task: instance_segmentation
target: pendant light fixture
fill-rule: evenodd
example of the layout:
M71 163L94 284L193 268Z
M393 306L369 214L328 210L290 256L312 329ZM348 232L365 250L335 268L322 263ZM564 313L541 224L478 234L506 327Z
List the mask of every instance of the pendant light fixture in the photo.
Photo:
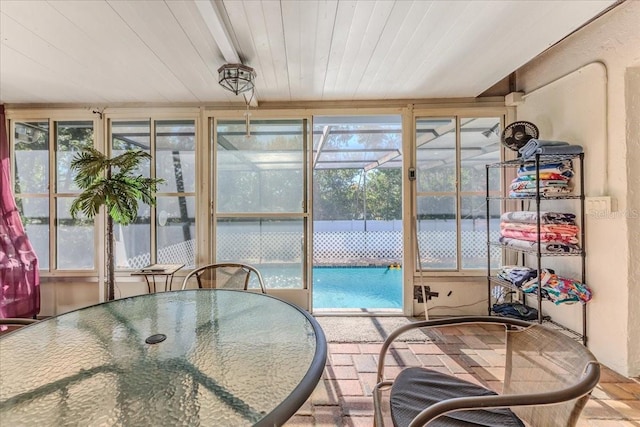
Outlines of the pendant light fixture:
M219 80L219 84L226 89L232 92L236 95L246 91L253 90L256 74L253 68L242 64L225 64L218 69Z
M250 117L249 106L254 96L254 79L256 78L256 74L252 67L237 63L235 64L225 64L218 69L219 79L219 84L224 88L232 92L236 95L243 93L243 97L246 105L245 119L246 123L246 137L249 138L251 136L250 131ZM242 92L246 92L251 90L251 95L249 98Z

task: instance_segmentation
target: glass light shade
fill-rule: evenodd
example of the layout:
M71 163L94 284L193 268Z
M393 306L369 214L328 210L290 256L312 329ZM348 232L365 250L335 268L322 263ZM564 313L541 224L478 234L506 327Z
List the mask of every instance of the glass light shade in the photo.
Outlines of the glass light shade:
M247 91L252 90L254 86L254 81L256 74L253 68L240 64L226 64L218 69L219 79L219 83L221 86L237 95L240 93Z

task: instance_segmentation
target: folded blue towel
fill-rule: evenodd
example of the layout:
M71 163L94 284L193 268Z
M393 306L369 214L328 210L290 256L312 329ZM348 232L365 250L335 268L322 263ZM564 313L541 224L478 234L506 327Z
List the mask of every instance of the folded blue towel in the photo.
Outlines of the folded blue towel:
M542 147L559 146L568 146L569 143L561 141L553 141L534 139L530 139L519 151L522 155L522 157L527 158L533 156L538 148Z
M579 154L583 152L583 147L579 145L565 145L559 146L542 146L538 148L528 157L523 157L526 158L532 157L536 154L547 155L566 155Z

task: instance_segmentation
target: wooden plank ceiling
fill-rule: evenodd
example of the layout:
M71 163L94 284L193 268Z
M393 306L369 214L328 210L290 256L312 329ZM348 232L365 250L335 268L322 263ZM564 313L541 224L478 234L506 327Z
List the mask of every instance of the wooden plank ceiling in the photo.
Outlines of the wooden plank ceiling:
M242 97L222 89L217 82L217 68L228 62L219 46L229 42L242 62L256 69L257 101L300 101L476 97L576 29L614 4L616 0L496 1L472 0L366 0L356 1L334 0L319 1L269 0L100 0L82 1L0 0L0 103L58 103L108 105L127 103L175 103L198 104L242 102ZM203 10L217 13L228 40L214 37Z

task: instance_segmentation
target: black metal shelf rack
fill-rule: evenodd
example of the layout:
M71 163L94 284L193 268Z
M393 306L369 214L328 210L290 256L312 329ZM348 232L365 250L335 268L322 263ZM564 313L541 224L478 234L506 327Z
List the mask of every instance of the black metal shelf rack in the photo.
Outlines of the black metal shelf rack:
M506 280L491 275L491 247L499 247L503 250L513 251L525 254L534 255L537 261L537 278L541 277L543 265L543 258L548 257L566 256L581 257L581 282L586 283L586 254L584 249L585 237L584 156L582 153L569 155L545 155L537 154L531 159L517 159L486 165L486 215L487 237L487 269L488 309L489 315L496 315L492 310L492 287L498 285L519 293L522 301L526 305L526 299L523 292L516 286ZM537 233L540 237L540 222L541 202L557 200L569 200L571 199L579 200L580 236L581 251L574 253L564 253L542 252L540 239L537 243L537 250L528 250L510 247L499 242L490 241L490 221L491 215L490 200L531 201L535 202L537 217ZM509 168L523 166L535 166L536 174L536 192L529 196L510 197L506 195L490 195L489 177L491 168ZM540 166L575 159L579 161L579 188L577 194L545 195L540 192ZM560 330L568 336L581 341L585 346L587 343L587 325L586 304L582 304L582 331L579 332L561 325L543 314L543 299L541 286L538 286L535 296L537 301L538 317L538 322Z

